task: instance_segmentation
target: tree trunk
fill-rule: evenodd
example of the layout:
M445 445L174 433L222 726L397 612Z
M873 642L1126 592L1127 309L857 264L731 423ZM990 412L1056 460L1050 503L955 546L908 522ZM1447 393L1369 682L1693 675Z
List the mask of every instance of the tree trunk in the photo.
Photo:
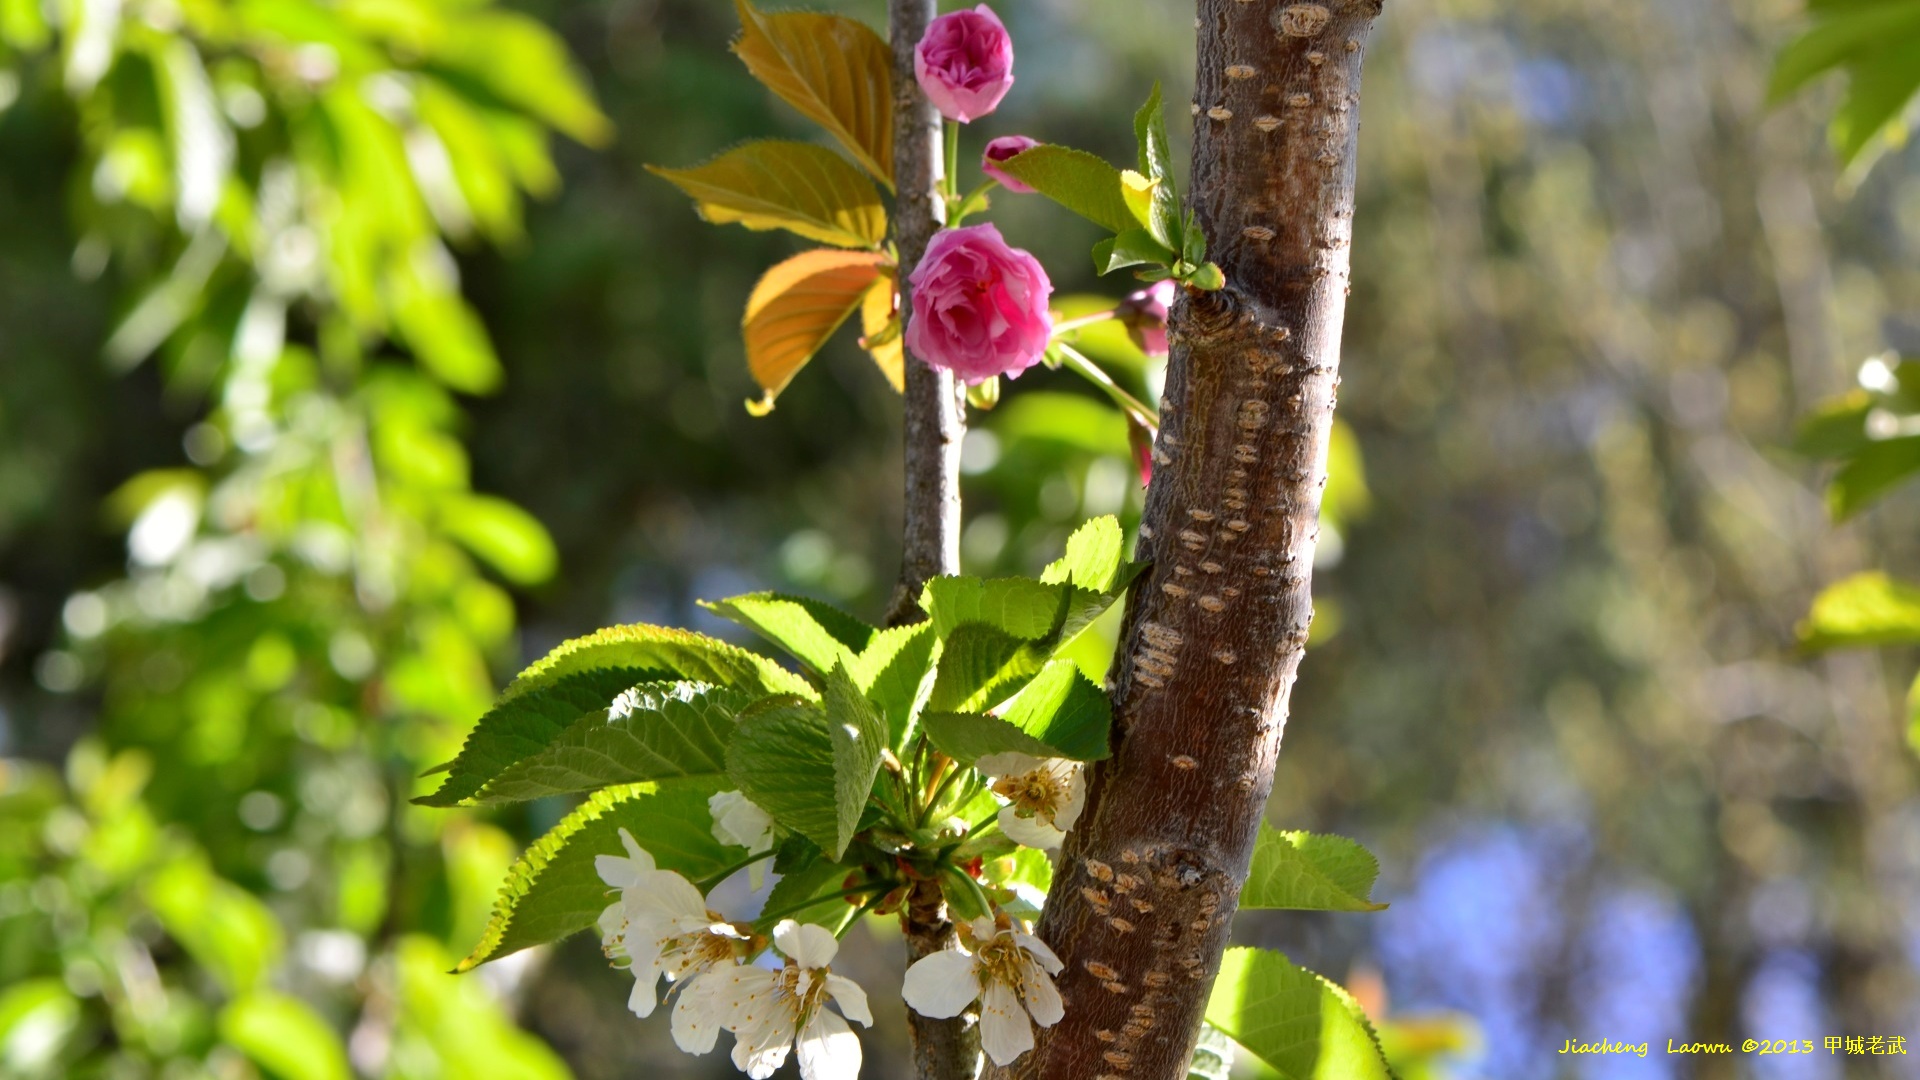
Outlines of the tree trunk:
M917 604L924 584L933 577L959 574L959 534L961 518L959 458L964 431L964 400L951 374L906 355L904 400L905 513L902 569L888 615L889 626L914 622L926 617ZM918 86L914 73L914 50L936 13L936 0L890 0L890 38L893 52L895 213L894 227L903 313L910 310L910 276L936 229L943 169L940 117ZM977 1031L963 1018L935 1020L907 1010L916 1080L974 1080L979 1058ZM901 913L909 963L949 947L955 935L936 885L928 881L916 889Z
M1066 844L1039 933L1068 965L1059 978L1067 1016L1000 1077L1177 1080L1185 1075L1271 786L1289 698L1311 622L1310 582L1348 283L1362 49L1382 0L1321 0L1311 3L1199 0L1192 207L1228 282L1222 292L1185 294L1173 312L1169 378L1139 547L1153 567L1134 587L1110 685L1115 708L1114 756L1091 771L1087 809Z
M960 451L964 434L964 399L951 373L934 369L910 355L905 359L905 513L902 569L889 612L889 625L915 621L922 616L917 604L924 582L937 576L958 574L961 513L959 486ZM914 49L935 13L935 0L890 0L890 35L893 49L894 117L894 167L897 198L894 225L903 313L911 308L907 280L939 225L935 215L943 173L940 116L919 88L914 72Z

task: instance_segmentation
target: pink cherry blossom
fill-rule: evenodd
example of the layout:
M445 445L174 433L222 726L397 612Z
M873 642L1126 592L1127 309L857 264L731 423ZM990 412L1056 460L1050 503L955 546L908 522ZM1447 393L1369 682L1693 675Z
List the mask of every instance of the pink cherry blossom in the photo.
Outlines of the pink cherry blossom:
M1035 193L1036 189L1015 178L999 168L997 164L1041 144L1036 140L1020 134L992 139L986 146L981 164L982 170L1010 192L1024 194Z
M930 100L948 120L966 123L993 112L1013 83L1012 69L1014 56L1011 39L1003 23L985 3L973 9L953 12L934 19L915 51L915 77Z
M1126 327L1135 344L1151 357L1166 357L1169 351L1167 327L1170 308L1176 296L1176 287L1173 281L1165 280L1129 295L1116 309L1116 316Z
M1042 358L1050 339L1053 323L1048 309L1052 285L1042 265L1026 251L1008 246L994 225L984 224L937 232L911 277L911 315L904 335L907 348L923 361L975 385L999 375L1016 376Z

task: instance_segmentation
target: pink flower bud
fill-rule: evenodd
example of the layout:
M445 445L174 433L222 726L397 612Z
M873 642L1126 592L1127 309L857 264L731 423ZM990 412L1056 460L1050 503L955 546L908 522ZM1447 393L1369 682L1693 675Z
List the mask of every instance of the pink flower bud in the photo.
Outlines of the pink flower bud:
M1025 194L1035 193L1035 189L998 168L997 164L1041 144L1037 140L1019 135L998 137L992 140L986 146L981 164L982 170L1010 192Z
M1013 377L1042 359L1053 330L1048 302L1053 288L1043 266L1028 252L1008 246L994 225L984 224L937 232L910 278L912 312L905 331L905 345L916 356L933 367L950 371L971 385L999 375Z
M1172 280L1164 280L1127 296L1116 309L1116 317L1127 327L1129 335L1137 346L1151 357L1166 357L1169 351L1167 328L1170 307L1176 295L1176 286Z
M930 100L948 120L966 123L992 112L1012 86L1013 47L1007 29L990 8L983 4L970 11L957 11L935 18L915 51L915 77Z

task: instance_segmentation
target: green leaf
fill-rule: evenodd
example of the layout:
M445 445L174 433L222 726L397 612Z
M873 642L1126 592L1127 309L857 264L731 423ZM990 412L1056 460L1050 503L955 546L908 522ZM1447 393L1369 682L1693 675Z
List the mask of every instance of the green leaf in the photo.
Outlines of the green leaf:
M880 631L850 665L849 672L860 689L888 721L890 746L903 747L911 733L914 710L932 669L934 650L937 641L931 622L922 623Z
M1920 0L1878 0L1874 3L1843 8L1828 6L1829 17L1781 50L1774 67L1769 86L1769 98L1775 105L1819 76L1855 60L1886 48L1889 42L1920 35Z
M942 644L933 686L925 707L928 712L984 711L1004 700L1044 667L1051 650L1011 636L996 628L978 623L961 624Z
M1232 1040L1212 1025L1202 1023L1195 1052L1189 1066L1188 1080L1230 1080L1237 1049Z
M755 631L821 675L866 649L878 631L857 618L820 601L764 591L715 602L701 602L704 608Z
M680 170L649 166L647 170L670 181L695 200L702 218L716 224L739 223L752 230L784 229L823 243L850 248L875 248L885 241L888 219L879 193L867 177L830 150L805 143L769 140L745 144L700 167Z
M1185 262L1198 265L1205 262L1207 250L1205 233L1196 222L1190 221L1185 225L1184 238L1181 257Z
M845 882L850 872L847 866L821 859L781 876L768 895L762 910L770 913L785 912L784 918L792 918L800 922L835 926L848 915L849 905L839 894L845 890ZM816 896L819 902L797 910L795 905L803 904Z
M488 495L462 494L444 498L440 505L440 525L447 535L484 560L511 583L524 586L537 585L551 579L558 565L558 552L551 538L540 522L525 510L506 500Z
M892 190L892 52L887 42L863 23L842 16L797 12L762 13L748 0L735 0L744 31L732 48L756 78L784 100L831 133L858 162Z
M1829 511L1836 520L1845 520L1864 509L1920 470L1920 436L1903 436L1869 443L1847 460L1831 481L1827 494Z
M610 138L614 128L594 102L590 89L577 70L563 40L551 30L530 16L496 9L469 10L442 23L442 32L433 36L428 55L429 67L456 75L462 85L479 88L516 112L532 116L586 145L600 145Z
M1863 390L1856 390L1835 400L1825 403L1800 422L1792 445L1795 452L1807 457L1822 460L1847 458L1871 443L1865 429L1867 417L1873 407L1872 398Z
M833 742L834 788L838 820L835 846L822 846L836 860L842 855L860 823L880 768L882 753L888 746L888 720L866 699L843 665L829 671L824 682L823 700Z
M351 1080L353 1075L343 1046L331 1025L302 1000L278 992L261 991L237 999L221 1011L218 1025L221 1039L241 1052L268 1073L283 1080Z
M1242 910L1271 909L1359 912L1384 910L1387 905L1371 902L1369 895L1379 869L1377 860L1361 845L1344 837L1274 830L1263 822L1256 843L1250 872L1238 902Z
M676 629L637 624L609 628L563 643L520 674L503 692L503 701L553 683L567 675L601 668L628 668L656 672L659 679L686 679L763 695L783 693L812 698L816 694L804 678L781 667L772 660L702 634Z
M1039 580L1046 583L1068 583L1093 592L1105 592L1112 586L1125 559L1125 538L1117 517L1107 515L1086 521L1068 539L1063 557L1046 567Z
M510 802L595 790L602 787L687 776L723 776L727 747L738 714L755 699L740 692L688 683L652 684L637 686L617 700L613 712L603 709L584 715L538 753L515 762L489 781L469 802L480 804Z
M1900 117L1920 87L1920 34L1905 40L1890 42L1885 52L1861 60L1852 67L1848 91L1829 128L1829 138L1844 166L1869 160L1864 154L1883 131L1896 143L1906 133Z
M0 1061L24 1075L42 1074L59 1057L67 1042L79 1025L82 1013L80 1002L69 992L61 977L20 980L0 989Z
M536 689L500 701L480 719L452 763L439 790L415 800L420 806L451 807L473 800L487 784L517 763L537 756L583 719L605 722L610 706L624 691L668 673L628 667L585 670L567 675Z
M1289 1080L1393 1080L1376 1036L1363 1010L1350 994L1321 976L1297 967L1277 952L1248 948L1228 949L1206 1009L1205 1020Z
M147 880L141 893L166 932L231 995L253 990L279 962L285 945L279 921L258 898L220 877L196 858L181 858L164 867Z
M1139 172L1150 179L1161 179L1172 175L1172 156L1165 122L1163 90L1160 82L1156 80L1148 98L1134 116L1134 128L1137 143Z
M1108 742L1112 721L1111 706L1106 692L1084 676L1072 660L1052 660L1011 702L1002 715L1006 721L1054 750L1053 756L1082 761L1102 760L1110 755Z
M1153 185L1150 192L1151 208L1146 224L1153 237L1169 249L1181 248L1183 235L1179 201L1164 113L1164 106L1161 85L1156 81L1148 99L1135 116L1135 129L1138 146L1139 170Z
M466 972L481 963L535 945L551 942L592 926L609 903L609 889L599 877L593 861L597 855L622 853L618 830L625 827L655 859L659 869L675 871L697 881L732 864L739 849L725 847L712 836L708 798L731 785L721 778L691 778L610 788L595 793L534 844L518 859L510 871L481 940L456 970Z
M928 711L921 719L922 726L937 749L958 761L969 764L982 757L1004 752L1016 752L1042 758L1058 757L1051 747L1002 718L989 714Z
M1906 735L1909 749L1916 754L1920 754L1920 675L1916 675L1909 688L1906 702L1908 723Z
M1170 266L1176 260L1176 253L1142 228L1134 228L1096 244L1093 250L1096 273L1103 275L1128 267L1140 265Z
M1083 451L1125 458L1129 453L1125 419L1113 407L1084 395L1037 390L1023 392L995 411L990 428L1006 443L1029 441L1052 443Z
M1856 164L1877 136L1891 127L1920 87L1920 3L1915 0L1880 0L1871 4L1814 4L1812 10L1820 22L1781 51L1772 78L1769 97L1777 103L1827 72L1842 68L1849 73L1849 87L1828 132L1843 164Z
M928 712L922 721L938 748L957 760L969 763L989 754L1012 751L1040 757L1093 761L1109 756L1108 738L1112 720L1107 694L1088 680L1071 660L1053 660L1009 702L1002 716L973 713Z
M989 579L970 577L941 577L928 582L922 596L921 606L928 612L937 635L945 639L962 623L981 623L1023 640L1040 640L1051 634L1060 624L1066 600L1066 590L1059 585L1017 577Z
M1225 284L1224 273L1218 265L1210 261L1201 265L1185 278L1185 282L1193 288L1203 291L1217 291L1223 288Z
M1120 169L1085 151L1043 143L1000 163L1001 169L1066 208L1117 234L1128 232L1140 225L1123 195Z
M1848 577L1825 588L1814 600L1807 618L1797 627L1801 643L1806 649L1818 651L1836 648L1893 644L1920 641L1920 588L1891 579L1883 572L1867 572Z
M485 1077L507 1080L573 1080L573 1072L545 1040L520 1028L509 1005L483 980L450 974L454 959L437 940L420 933L402 935L392 950L394 1023L412 1060L432 1062L435 1068L425 1076L444 1078ZM394 1069L387 1076L421 1076L409 1069Z
M827 716L820 705L795 696L768 698L747 709L739 717L726 761L733 784L781 825L808 838L836 859L845 849L837 794L836 745Z

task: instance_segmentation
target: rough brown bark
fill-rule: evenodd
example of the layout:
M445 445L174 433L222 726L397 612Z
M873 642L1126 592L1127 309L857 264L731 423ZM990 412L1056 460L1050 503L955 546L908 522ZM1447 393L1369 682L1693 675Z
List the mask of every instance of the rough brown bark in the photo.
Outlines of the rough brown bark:
M925 582L934 577L958 574L960 525L959 458L964 431L964 400L952 376L908 355L905 359L905 513L902 570L887 619L890 626L925 618L917 602ZM897 196L894 224L903 311L910 310L909 277L938 226L936 215L944 169L939 115L921 91L915 77L913 52L936 13L936 0L889 0L894 100L894 174ZM963 1018L935 1020L907 1010L915 1080L974 1080L979 1058L977 1031ZM909 963L947 947L955 937L937 885L929 881L918 886L901 913Z
M964 399L950 373L936 370L908 355L905 364L905 515L902 569L889 614L889 624L914 621L920 616L917 603L923 584L932 577L959 574L959 536L961 517L959 486L960 451L964 433ZM907 277L915 268L938 225L936 214L943 171L940 117L920 89L914 76L913 50L936 12L935 0L890 0L890 22L894 64L894 173L898 196L894 220L903 310L911 303Z
M1000 1077L1175 1080L1184 1076L1251 856L1311 618L1310 583L1348 280L1363 43L1382 0L1199 0L1192 206L1228 281L1222 292L1186 295L1173 311L1173 344L1155 470L1141 530L1140 554L1154 565L1134 588L1110 685L1116 714L1114 757L1092 769L1087 809L1067 842L1039 933L1068 964L1059 979L1067 1017Z

